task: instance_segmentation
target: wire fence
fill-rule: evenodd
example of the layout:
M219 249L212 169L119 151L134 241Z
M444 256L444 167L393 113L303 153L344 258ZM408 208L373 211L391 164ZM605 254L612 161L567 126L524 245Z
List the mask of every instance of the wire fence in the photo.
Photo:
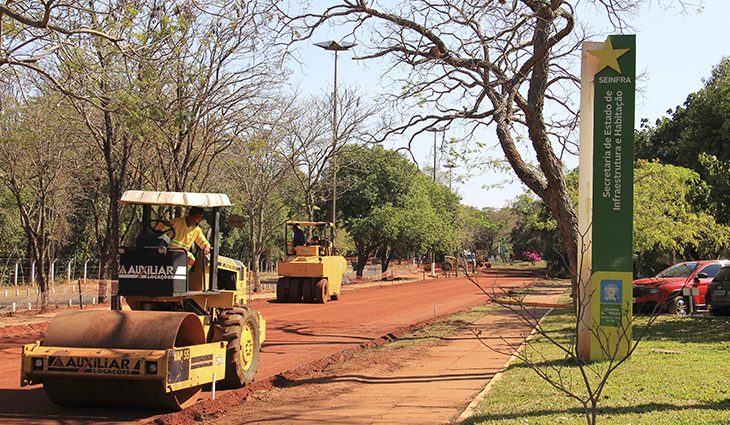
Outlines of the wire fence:
M48 289L46 293L47 306L53 308L76 306L84 306L108 302L110 296L116 293L117 288L116 281L91 279L79 279L71 281L57 280ZM28 310L38 310L41 305L41 294L37 286L27 285L6 285L0 287L0 316L10 313L20 312Z
M54 307L86 305L106 302L116 289L116 283L106 279L101 274L102 269L98 259L90 259L81 261L76 259L53 259L42 264L27 258L0 257L0 315L13 312L39 309L41 302L41 294L37 283L40 273L44 272L48 280L48 289L46 293L47 306Z
M74 259L55 259L42 265L42 270L46 273L50 288L59 282L63 282L79 280L104 280L108 276L102 276L100 264L98 259L92 259L81 261ZM8 286L33 286L37 283L41 268L35 261L25 258L0 257L0 288ZM279 260L275 259L260 260L259 269L262 273L276 273ZM244 261L249 271L251 268L251 261Z
M0 257L0 286L5 286L10 285L14 286L35 285L41 272L45 272L49 282L49 286L53 286L58 281L68 281L81 279L86 280L93 279L100 280L107 276L101 276L101 269L99 259L90 259L81 261L74 259L53 259L43 264L39 264L31 259L23 258Z
M381 264L365 266L362 276L357 276L355 271L348 267L348 271L343 276L343 284L347 284L354 283L371 281L388 280L395 280L411 276L419 272L420 269L418 265L409 262L404 264L399 264L391 263L385 272L382 271L382 267Z

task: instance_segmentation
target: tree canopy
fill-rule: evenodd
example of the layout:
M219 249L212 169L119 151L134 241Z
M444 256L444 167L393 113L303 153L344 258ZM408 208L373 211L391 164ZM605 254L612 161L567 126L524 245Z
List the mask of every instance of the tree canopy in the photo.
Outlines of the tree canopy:
M346 228L354 240L358 256L357 269L360 274L369 256L377 255L386 270L390 260L397 255L407 257L434 249L443 252L453 251L457 247L459 202L458 198L442 185L438 185L419 171L417 167L395 151L385 149L381 146L368 147L351 146L342 152L339 161L341 165L338 183L339 201L339 210Z
M684 259L719 258L730 254L730 227L719 223L703 206L709 203L710 187L692 170L684 167L639 160L635 168L634 193L634 220L633 245L635 273L640 276L652 275L666 267ZM551 271L558 273L563 269L564 255L556 230L556 224L541 201L534 199L528 195L522 195L510 207L514 215L519 218L511 233L511 239L515 253L532 250L542 253ZM573 188L577 187L577 172L569 173L569 179Z
M634 240L635 270L638 275L652 275L669 265L683 259L718 258L727 254L730 243L730 227L718 224L713 216L697 205L697 197L705 199L698 204L706 205L708 192L708 187L700 178L699 174L687 168L655 162L639 161L635 171L635 197Z
M673 164L691 169L698 173L700 177L710 185L710 197L698 206L706 209L717 218L718 222L730 225L730 191L727 184L730 180L730 101L730 58L722 58L718 65L713 68L710 76L698 92L689 94L683 105L668 111L668 115L657 120L653 127L645 119L642 123L642 129L637 134L636 157L648 160L656 159L666 164Z

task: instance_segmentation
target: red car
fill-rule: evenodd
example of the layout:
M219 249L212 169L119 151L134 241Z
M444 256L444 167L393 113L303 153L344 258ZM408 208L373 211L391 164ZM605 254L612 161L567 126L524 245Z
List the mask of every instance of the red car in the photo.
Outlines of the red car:
M730 261L724 260L702 260L679 263L671 266L654 277L633 280L633 296L635 309L642 311L652 311L658 306L663 311L679 315L687 315L690 311L690 293L694 304L694 310L706 308L705 299L708 285L724 265L730 265Z

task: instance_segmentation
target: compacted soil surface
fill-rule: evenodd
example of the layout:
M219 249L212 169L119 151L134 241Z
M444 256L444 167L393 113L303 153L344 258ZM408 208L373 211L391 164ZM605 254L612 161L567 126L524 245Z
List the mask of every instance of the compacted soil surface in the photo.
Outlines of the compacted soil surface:
M216 400L210 400L210 393L204 393L204 399L193 407L174 414L147 410L59 407L48 401L41 386L19 388L20 353L22 344L43 338L44 322L0 327L0 423L15 424L41 423L46 424L124 423L132 421L174 424L189 423L355 423L391 422L400 423L444 423L456 416L504 363L512 349L528 331L512 313L489 315L476 324L484 340L485 330L492 329L492 343L502 354L486 349L473 333L458 334L454 340L467 339L471 345L449 348L452 342L449 337L432 347L406 346L398 350L365 350L395 340L439 317L488 303L489 297L468 278L435 279L346 290L339 301L323 304L279 304L270 300L256 300L251 304L262 312L267 321L267 339L262 348L256 383L244 389L216 392ZM478 277L478 283L489 292L499 292L531 285L540 278L532 272L487 271ZM443 396L430 392L436 388L446 389L458 399L438 400ZM398 386L415 382L421 389Z
M247 400L224 409L196 410L171 418L171 423L200 421L213 425L260 424L434 424L459 423L470 416L469 403L486 392L485 388L498 374L532 329L532 325L548 311L547 305L552 305L569 287L569 283L542 282L532 288L526 299L532 306L526 308L496 305L467 315L453 315L414 333L401 336L377 348L362 350L322 370L310 372L307 376L289 379L283 378L275 389L251 393Z

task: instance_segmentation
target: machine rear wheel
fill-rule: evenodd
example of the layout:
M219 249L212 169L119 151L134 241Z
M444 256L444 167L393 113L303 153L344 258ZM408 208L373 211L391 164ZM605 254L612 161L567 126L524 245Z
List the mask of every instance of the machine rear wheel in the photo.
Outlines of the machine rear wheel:
M288 293L288 302L296 303L301 301L302 295L301 293L302 279L298 278L289 278Z
M257 368L260 350L260 329L256 313L248 307L236 307L220 314L214 328L213 341L227 341L226 360L226 374L224 379L219 381L219 386L224 389L240 388L253 382Z
M277 283L276 292L276 296L277 302L282 303L287 302L288 298L288 293L289 277L283 277L278 279Z
M316 286L315 282L311 279L304 279L302 286L302 298L305 303L313 303L315 298L315 294L314 293Z
M328 279L321 279L316 283L315 292L315 302L324 304L329 300L329 296Z

